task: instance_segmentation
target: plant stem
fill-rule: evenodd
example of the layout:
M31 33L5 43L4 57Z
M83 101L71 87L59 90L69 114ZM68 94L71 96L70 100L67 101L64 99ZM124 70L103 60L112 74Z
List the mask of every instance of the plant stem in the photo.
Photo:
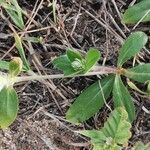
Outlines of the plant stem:
M67 78L77 77L86 76L100 75L105 74L116 74L117 70L117 68L109 67L97 66L94 68L95 69L85 74L70 75L66 76L64 74L48 75L43 75L39 76L41 75L30 76L16 77L15 79L16 83L26 81L35 80L40 81L38 80L48 79L52 79Z

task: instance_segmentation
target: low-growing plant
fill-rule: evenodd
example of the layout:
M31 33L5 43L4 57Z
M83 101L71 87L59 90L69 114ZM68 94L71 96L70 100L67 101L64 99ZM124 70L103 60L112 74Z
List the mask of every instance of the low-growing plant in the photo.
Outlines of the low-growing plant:
M120 49L117 63L117 67L105 66L101 66L97 63L101 56L99 51L97 49L91 48L89 50L86 54L81 54L80 52L70 49L67 50L65 55L60 56L53 61L55 67L63 71L65 74L61 74L42 76L18 76L22 70L26 70L25 61L15 57L10 62L0 61L0 67L4 67L1 69L8 69L8 73L1 72L0 81L1 84L0 89L0 128L6 128L10 126L16 118L18 112L19 106L19 102L18 98L17 93L13 87L16 83L24 81L33 80L38 80L60 78L69 78L83 76L99 75L104 74L111 74L101 80L99 80L83 91L69 109L66 114L66 118L69 122L74 123L79 123L85 121L91 117L101 109L112 92L115 109L108 120L100 131L85 131L79 132L89 137L90 137L94 145L95 149L100 150L99 146L104 148L104 150L111 149L117 150L126 145L129 138L130 138L131 134L129 130L131 126L131 122L135 119L135 107L130 94L122 80L122 76L123 76L142 83L145 83L150 80L150 64L141 64L131 68L127 69L122 67L126 61L130 59L138 53L144 47L147 42L148 38L145 33L141 32L135 32L130 35L124 43L121 49ZM138 89L134 83L128 83L131 88L138 91ZM23 47L19 44L21 39L17 39L18 48ZM149 91L148 92L141 93L149 95ZM148 83L148 90L149 88L149 81Z
M148 39L144 32L135 32L130 35L124 43L124 44L120 50L117 63L117 67L99 68L99 71L106 71L105 73L111 74L101 80L99 80L95 83L82 92L69 109L66 114L66 119L72 123L79 123L85 121L91 117L101 109L112 92L113 96L114 106L119 107L124 106L128 114L130 123L135 119L135 107L133 102L132 97L123 82L121 76L124 76L139 82L144 83L150 80L150 63L140 65L127 69L122 67L124 63L132 57L139 53L146 43ZM80 55L79 52L68 50L66 54L54 60L54 65L59 69L63 71L65 75L86 74L86 72L92 69L95 65L98 60L100 56L99 52L96 50L90 49L85 57Z
M32 80L37 80L59 78L63 78L81 76L95 75L106 74L111 74L101 80L99 80L83 91L69 109L66 114L66 118L69 122L74 123L78 123L83 122L90 118L102 108L106 102L111 93L113 94L113 99L115 108L118 107L124 107L128 114L128 118L131 123L135 118L135 107L130 94L123 82L121 76L126 76L126 77L142 83L145 83L150 80L150 65L149 63L136 66L125 70L122 66L127 60L139 53L146 43L148 38L145 33L141 32L135 32L130 35L124 43L119 53L117 64L117 67L99 66L97 63L100 58L100 52L97 50L92 48L88 51L86 55L84 55L79 52L69 49L67 50L66 54L56 58L53 62L56 67L64 72L64 74L53 75L41 76L24 76L20 77L16 76L20 73L20 71L27 67L22 65L21 61L17 61L13 59L10 63L2 61L0 64L1 67L5 67L5 69L9 69L9 74L1 74L1 82L4 84L1 84L1 91L0 95L2 95L0 101L1 101L0 110L1 108L0 119L0 127L8 127L12 122L15 118L17 114L18 102L16 94L11 94L16 92L14 92L13 85L17 82ZM12 77L12 70L16 70L15 69L19 70L17 74L15 73ZM14 110L15 115L9 117L9 114L13 114L8 112ZM4 118L7 118L7 124L3 126ZM11 67L12 66L14 62L18 65ZM17 100L12 100L11 95L15 95L12 97ZM15 106L12 105L11 102L14 103ZM2 94L7 92L9 94ZM3 65L6 64L6 66ZM5 112L2 111L5 110Z
M131 129L131 124L134 120L136 115L135 108L132 98L127 88L122 80L122 76L126 77L127 79L128 86L142 94L150 96L150 63L138 65L136 67L126 68L123 67L124 63L140 52L140 51L145 45L148 39L145 33L141 32L135 32L130 35L124 43L121 49L120 49L117 63L117 67L103 66L98 65L98 62L101 56L100 52L94 48L90 48L88 52L85 54L72 49L67 49L66 54L56 58L53 62L54 66L63 72L63 74L42 76L25 76L19 77L18 75L23 71L30 71L30 67L25 55L24 49L23 47L24 41L35 42L33 43L41 42L41 38L19 36L16 32L14 36L15 40L15 45L19 52L21 58L14 57L10 62L0 60L0 68L8 71L7 73L1 72L0 79L0 129L8 128L14 121L16 119L19 108L19 101L17 93L14 87L15 83L31 80L38 80L60 78L68 78L83 76L99 75L104 74L110 74L101 80L100 79L82 92L69 109L66 114L66 118L69 122L77 124L86 121L101 109L106 104L107 106L107 100L112 93L115 108L101 130L86 130L78 132L79 133L90 138L93 145L93 150L120 150L128 145L128 141L131 136L130 127ZM144 0L127 9L123 17L123 22L129 24L140 22L145 22L150 21L150 0ZM23 30L25 27L22 15L25 13L18 4L17 0L13 0L9 1L5 0L0 0L0 4L6 11L15 24L19 29ZM127 78L143 83L147 83L147 91L142 91L132 82ZM133 148L133 150L149 150L150 148L149 144L145 145L139 142ZM56 24L56 0L52 0L54 21Z

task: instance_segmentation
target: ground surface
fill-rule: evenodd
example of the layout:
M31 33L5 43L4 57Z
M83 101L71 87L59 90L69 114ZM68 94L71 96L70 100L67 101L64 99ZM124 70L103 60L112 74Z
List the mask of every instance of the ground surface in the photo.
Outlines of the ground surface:
M27 11L29 17L23 17L26 23L30 19L31 14L35 14L28 29L30 33L25 32L30 36L41 37L43 38L43 44L33 43L26 43L25 52L33 71L44 74L53 74L59 72L53 69L51 62L54 57L64 53L67 47L72 47L76 49L86 51L91 47L96 47L101 51L103 58L99 63L114 66L116 62L118 51L121 45L121 40L130 34L134 26L128 26L128 28L121 24L120 16L133 0L115 0L115 4L112 0L107 1L105 0L57 0L57 11L56 15L57 19L56 25L53 21L53 17L51 4L49 0L17 0L22 8ZM0 150L86 150L84 149L90 150L92 148L88 140L75 133L76 130L98 128L102 126L108 115L109 111L107 107L104 107L96 116L80 126L74 126L65 122L64 115L69 106L84 88L87 87L97 79L96 77L84 77L68 80L70 79L36 82L28 82L17 85L16 88L20 97L20 107L19 114L16 120L8 130L0 131ZM144 98L136 92L131 91L136 106L137 114L137 118L134 122L132 131L133 135L130 141L130 145L132 145L137 141L142 141L146 143L150 141L150 118L149 111L150 107L149 98ZM7 19L0 17L0 55L2 60L9 60L13 56L19 56L15 47L13 47L14 41L12 35L12 31L8 25L8 20L13 23L4 10L2 10ZM149 62L150 58L149 45L147 45L147 50L143 50L138 60L142 62ZM138 25L134 30L141 30L150 35L149 30L150 23ZM102 21L105 27L101 26ZM116 7L118 8L118 12L116 11ZM133 62L129 62L130 65ZM110 105L112 105L110 99Z

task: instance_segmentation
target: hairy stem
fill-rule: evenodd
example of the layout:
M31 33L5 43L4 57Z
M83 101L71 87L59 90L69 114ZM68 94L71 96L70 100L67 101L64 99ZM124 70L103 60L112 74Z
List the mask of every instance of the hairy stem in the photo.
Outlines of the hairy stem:
M64 76L64 74L48 75L43 75L39 76L41 75L30 76L16 77L15 80L16 82L20 82L33 80L37 80L37 81L45 79L52 79L67 78L77 77L86 76L100 75L105 74L115 74L117 73L117 69L112 67L105 67L101 66L97 66L94 68L95 69L85 74L81 74L73 75Z

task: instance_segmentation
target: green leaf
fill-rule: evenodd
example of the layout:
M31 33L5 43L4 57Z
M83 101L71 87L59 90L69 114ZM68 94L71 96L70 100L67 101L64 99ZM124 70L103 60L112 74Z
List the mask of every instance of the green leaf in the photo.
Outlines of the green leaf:
M67 53L67 56L71 63L72 68L73 68L76 73L83 72L85 69L85 64L84 60L79 52L74 50L68 49L66 53Z
M54 66L60 70L62 70L65 76L70 75L72 75L78 72L75 70L74 69L72 66L70 61L66 55L63 55L53 60L53 62Z
M91 48L90 48L86 55L85 59L85 63L86 69L85 67L86 72L90 71L92 68L97 62L100 58L100 53L97 49Z
M150 143L149 143L146 145L145 145L141 142L137 142L133 148L131 149L134 150L150 150Z
M27 60L25 55L24 48L23 48L21 39L18 34L15 34L14 39L15 37L15 45L19 52L21 58L25 67L26 67L26 71L30 70L29 64Z
M9 70L9 62L0 60L0 69Z
M0 60L0 69L9 70L9 68L10 62L6 61ZM26 71L26 67L24 66L23 65L22 71Z
M105 78L101 81L101 86L100 88L99 81L93 84L81 93L79 96L71 106L67 112L66 117L66 119L70 122L75 123L79 123L84 121L90 118L91 117L103 107L104 103L104 96L106 100L109 96L112 90L112 85L114 81L114 76L109 76ZM102 90L101 88L102 87Z
M11 18L16 25L17 26L21 29L25 29L23 28L25 27L22 15L23 11L19 5L18 4L17 0L11 0L9 3L2 1L1 5L3 6L1 7L5 7L4 8Z
M77 51L69 49L67 49L67 53L66 51L67 56L70 61L71 62L75 61L77 59L82 60L81 54Z
M10 126L14 121L16 118L18 111L18 97L16 91L11 87L4 87L0 92L0 127L2 128L6 128Z
M3 1L5 0L0 0L0 5L1 7L1 3L5 2Z
M63 55L53 60L53 63L55 67L62 71L63 71L63 72L65 76L69 75L73 75L83 72L84 68L84 63L82 62L80 53L70 50L67 50L67 55Z
M128 121L128 114L124 108L123 107L119 107L115 109L110 116L107 121L104 125L104 128L100 131L109 138L110 137L112 138L114 143L119 144L126 145L128 144L128 140L131 136L131 132L130 131L131 125Z
M119 75L116 75L113 89L113 98L115 107L117 107L124 106L127 112L128 112L129 120L131 123L135 118L135 108L134 104L132 100L132 98L126 87L124 85Z
M9 75L10 73L11 77L15 77L15 76L19 75L19 74L22 70L22 65L23 67L22 61L19 57L15 57L10 61L9 68Z
M128 8L123 16L123 17L122 21L127 24L133 24L139 22L142 18L142 22L145 22L150 21L150 0L144 0L140 2L141 3L136 4L133 6Z
M145 33L141 32L135 32L133 33L129 36L120 50L120 53L119 54L117 66L120 67L129 59L134 56L138 53L139 53L142 48L143 48L146 43L148 39L147 35Z
M91 138L91 141L94 146L94 149L97 150L121 150L121 149L120 145L125 146L127 145L128 141L131 136L130 127L131 129L131 124L127 121L128 119L128 115L124 108L122 107L118 107L112 112L108 119L106 123L105 123L103 128L99 130L90 130L80 131L79 133L88 137Z
M19 17L18 19L18 15L14 13L14 12L9 9L6 9L7 12L13 21L16 25L17 26L21 29L24 29L24 25L22 21L21 21Z
M83 58L79 52L74 50L68 49L66 53L66 55L61 56L57 58L53 61L54 66L63 71L64 73L64 75L73 75L77 74L81 73L79 74L84 74L90 70L96 63L99 59L100 58L100 54L98 50L94 49L91 49L88 51L86 56L85 59Z
M150 63L145 64L139 65L133 68L125 70L124 73L125 76L139 82L144 83L150 80Z
M10 13L10 16L14 22L19 28L23 30L25 27L22 14L24 12L19 5L17 1L18 0L11 0L12 5L14 5L15 9L17 15L14 15L14 18L13 15L14 14L16 13L14 12L12 12L12 17ZM8 9L7 12L9 11Z

